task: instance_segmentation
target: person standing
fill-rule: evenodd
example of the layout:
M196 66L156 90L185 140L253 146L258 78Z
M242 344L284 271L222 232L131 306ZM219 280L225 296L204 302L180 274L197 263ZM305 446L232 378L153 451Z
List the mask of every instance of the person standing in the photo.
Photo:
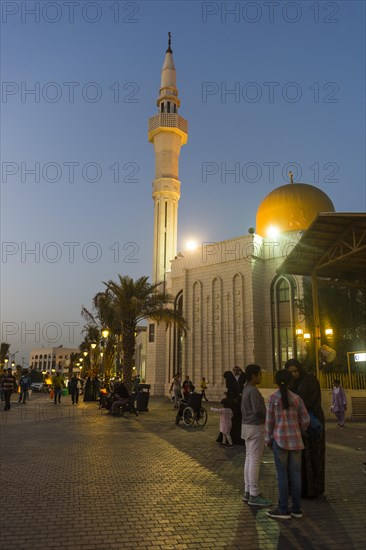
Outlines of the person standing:
M250 505L267 507L273 503L260 494L259 485L259 471L264 449L264 437L266 410L265 402L262 395L256 387L261 381L262 375L260 366L253 364L246 366L245 372L247 383L243 389L241 403L242 420L241 437L245 440L246 454L244 469L244 493L243 500Z
M52 379L52 383L54 392L54 404L61 403L62 390L65 384L64 382L64 378L61 373L60 371L57 371L55 375Z
M245 375L241 368L239 366L235 365L231 371L225 371L223 375L227 389L226 396L230 401L230 405L233 411L233 415L231 432L231 436L234 444L241 445L245 445L241 436L242 417L241 412L241 398L244 385L246 380ZM221 435L219 434L217 441L221 442Z
M92 383L92 391L91 400L93 401L97 401L99 397L100 385L100 381L97 375L93 378Z
M206 397L206 393L205 393L207 389L207 385L205 377L202 377L201 384L200 383L202 397L207 403L208 401L208 399Z
M26 404L26 399L28 395L28 391L30 390L31 384L31 380L28 374L28 372L25 372L22 376L19 383L20 389L18 403L21 403Z
M12 374L12 370L10 366L7 370L7 372L2 378L1 386L3 390L5 402L4 411L10 410L11 406L10 403L11 398L11 394L16 390L17 385L15 376Z
M85 383L84 392L84 396L83 401L86 402L92 401L92 380L90 376L88 376L86 381Z
M193 392L195 388L189 377L189 375L187 375L186 374L185 379L182 385L183 393L183 400L186 401L188 397L189 393Z
M3 378L7 375L7 371L6 368L4 368L0 378L0 387L1 401L4 401L4 392L2 384Z
M69 383L69 392L71 396L72 402L73 405L78 404L79 394L79 390L81 385L81 381L76 373L74 373Z
M178 409L179 405L179 400L180 400L182 396L181 389L181 380L180 375L178 372L173 378L170 389L170 392L173 392L174 398L174 409Z
M304 438L304 443L305 447L302 453L302 496L305 498L315 498L323 494L325 489L325 420L324 413L321 406L321 393L320 384L313 374L306 372L300 362L296 359L291 359L285 363L285 368L292 374L293 378L289 389L301 397L310 416L318 420L318 423L321 429L312 429L312 420Z
M303 514L301 508L301 454L304 447L302 436L311 421L301 397L290 391L288 387L292 380L292 375L285 369L276 372L275 380L279 388L269 399L265 428L265 441L268 447L272 447L274 453L279 493L278 507L267 512L268 516L275 519L282 519L301 518ZM292 506L291 511L288 510L289 480L291 488Z
M331 412L334 413L338 421L338 426L342 428L344 427L345 419L345 412L347 409L347 401L346 394L340 383L340 379L335 379L333 383L332 397Z
M224 447L233 448L233 444L232 439L230 434L232 423L233 412L230 405L230 401L227 397L221 401L222 408L217 408L211 407L210 410L214 412L220 412L220 432L222 435L222 442L220 445Z

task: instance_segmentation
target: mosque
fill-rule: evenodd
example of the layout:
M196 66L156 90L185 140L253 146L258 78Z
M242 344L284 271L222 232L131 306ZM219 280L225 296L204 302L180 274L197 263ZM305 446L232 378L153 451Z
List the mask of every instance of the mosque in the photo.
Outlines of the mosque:
M204 244L198 249L177 254L178 204L180 198L179 159L181 147L188 142L188 122L179 115L180 102L176 81L176 73L170 39L161 74L161 87L157 101L158 113L149 120L148 139L155 147L155 178L152 185L152 194L154 205L153 283L162 282L167 292L174 297L174 307L182 313L189 325L186 336L173 326L168 331L163 323L149 322L146 332L140 334L146 341L138 343L139 357L146 356L143 374L156 396L168 393L172 376L179 371L184 375L188 374L196 385L204 375L208 382L211 395L221 397L224 390L223 373L236 365L243 368L250 363L256 363L269 372L281 367L287 359L304 354L303 343L296 336L296 329L306 328L297 305L303 294L303 277L283 274L278 275L276 271L320 212L335 212L332 201L323 191L309 184L294 182L290 173L290 183L280 186L267 195L258 207L255 228L250 228L247 235L216 243Z

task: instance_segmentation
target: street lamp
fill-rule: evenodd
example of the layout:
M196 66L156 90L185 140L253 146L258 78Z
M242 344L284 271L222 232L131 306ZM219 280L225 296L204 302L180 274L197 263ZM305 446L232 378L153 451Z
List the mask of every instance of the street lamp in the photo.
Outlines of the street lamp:
M104 358L103 356L103 352L101 352L101 355L103 367L103 378L105 378L106 370L106 363L105 365L106 359L106 352L105 354L107 343L107 339L109 335L110 331L106 328L104 328L101 332L103 339L103 343L102 341L104 352Z

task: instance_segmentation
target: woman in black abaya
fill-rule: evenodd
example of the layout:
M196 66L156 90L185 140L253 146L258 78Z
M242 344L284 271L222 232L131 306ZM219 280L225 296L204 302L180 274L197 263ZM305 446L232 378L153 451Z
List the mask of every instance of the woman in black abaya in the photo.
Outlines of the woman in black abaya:
M325 422L324 413L321 406L321 392L319 383L313 374L307 373L297 359L291 359L285 364L285 368L290 371L293 377L292 383L290 387L291 391L299 395L303 400L308 412L313 414L320 422L322 426L321 431L313 431L310 427L304 436L304 442L305 448L302 454L302 497L314 498L324 493L325 487Z

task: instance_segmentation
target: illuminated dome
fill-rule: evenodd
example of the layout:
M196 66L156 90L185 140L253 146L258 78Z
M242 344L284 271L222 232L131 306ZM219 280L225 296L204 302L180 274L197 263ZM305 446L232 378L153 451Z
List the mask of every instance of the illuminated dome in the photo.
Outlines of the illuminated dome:
M297 231L306 230L320 212L335 212L334 206L331 200L324 192L312 185L301 183L290 183L277 188L267 195L258 208L256 218L256 233L264 237L269 236L277 232Z

